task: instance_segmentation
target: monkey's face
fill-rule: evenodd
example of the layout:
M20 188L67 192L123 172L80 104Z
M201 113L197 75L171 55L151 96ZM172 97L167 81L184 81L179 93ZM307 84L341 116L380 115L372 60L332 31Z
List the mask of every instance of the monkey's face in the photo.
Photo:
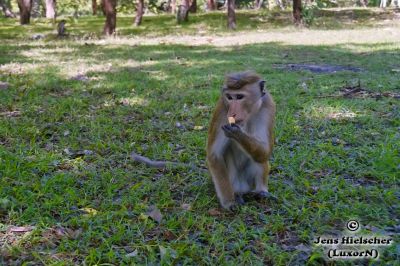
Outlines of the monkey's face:
M262 101L261 99L262 95L259 88L259 84L251 84L239 89L234 90L228 89L223 89L222 94L224 101L225 106L227 109L227 122L229 117L235 117L235 123L241 126L245 125L249 118L260 109Z

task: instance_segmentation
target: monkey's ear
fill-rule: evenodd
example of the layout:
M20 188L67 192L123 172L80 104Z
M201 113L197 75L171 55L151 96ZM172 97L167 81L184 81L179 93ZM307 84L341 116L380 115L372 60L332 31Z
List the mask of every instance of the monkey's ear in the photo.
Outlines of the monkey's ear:
M259 83L260 89L261 94L264 95L265 95L265 80L261 80Z

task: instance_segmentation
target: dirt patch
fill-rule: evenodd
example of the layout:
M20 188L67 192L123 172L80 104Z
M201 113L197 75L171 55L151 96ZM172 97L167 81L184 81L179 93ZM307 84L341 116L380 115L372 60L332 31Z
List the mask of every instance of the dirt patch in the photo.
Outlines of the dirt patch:
M339 93L338 94L328 95L323 95L317 97L319 98L371 98L380 99L385 97L388 98L400 99L400 93L390 92L374 92L369 90L362 87L360 83L359 84L354 86L348 85L345 86L339 89Z
M290 70L294 71L298 71L305 70L310 71L314 73L334 73L340 71L344 71L359 72L363 70L361 69L356 67L344 66L336 66L326 65L306 64L287 64L283 65L273 65L274 68Z

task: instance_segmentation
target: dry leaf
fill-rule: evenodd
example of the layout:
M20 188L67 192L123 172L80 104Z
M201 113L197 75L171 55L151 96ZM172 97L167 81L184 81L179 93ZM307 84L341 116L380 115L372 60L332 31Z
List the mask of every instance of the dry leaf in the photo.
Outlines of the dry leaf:
M165 240L171 241L177 238L177 236L172 232L168 230L167 230L163 232L163 236Z
M188 211L192 209L190 204L187 204L185 203L181 205L181 208Z
M214 216L220 216L221 214L221 212L216 208L212 208L214 209L210 209L208 212L209 215Z
M157 207L153 205L154 206L151 206L149 211L146 214L155 221L159 223L160 223L162 219L162 215L160 211Z
M137 249L132 252L125 255L125 256L129 258L132 257L136 257L138 254L138 250Z
M98 212L98 211L94 209L89 207L85 207L85 208L78 209L84 212L86 216L87 215L92 215L92 216L97 214Z
M35 227L31 226L23 226L19 227L17 226L13 226L9 228L10 233L11 232L14 232L19 233L32 231Z

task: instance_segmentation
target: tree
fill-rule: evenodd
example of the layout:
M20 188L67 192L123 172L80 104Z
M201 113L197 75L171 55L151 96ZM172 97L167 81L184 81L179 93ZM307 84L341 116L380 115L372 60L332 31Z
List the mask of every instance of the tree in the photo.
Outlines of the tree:
M236 24L235 7L235 0L227 0L227 6L228 18L228 22L227 27L232 30L236 29Z
M393 7L399 8L399 2L400 0L392 0L389 6L395 6Z
M92 13L93 15L97 15L97 0L92 0Z
M138 0L137 5L137 9L136 16L134 22L135 26L139 26L141 24L144 11L144 0Z
M6 1L7 0L0 0L0 6L3 11L5 17L10 18L14 18L17 16L12 12L11 7L10 0Z
M103 32L104 35L111 35L115 33L116 25L116 8L117 0L102 0L102 5L104 13L105 13L106 19Z
M263 3L264 0L255 0L254 8L256 9L260 9L262 7Z
M56 16L56 0L46 0L46 18L47 18L55 20Z
M22 25L31 23L30 22L31 13L32 5L32 0L17 0L19 9L20 11L20 24Z
M191 0L189 11L192 13L196 13L197 11L197 0Z
M169 0L169 12L173 14L175 14L176 10L176 0Z
M294 22L296 25L300 25L302 22L302 11L301 0L293 0L293 16Z
M208 11L212 11L216 10L216 4L215 0L207 0L207 9Z
M381 0L380 3L380 8L386 8L387 6L387 0Z
M179 5L178 7L177 18L177 22L179 23L186 22L188 21L188 17L189 13L190 4L189 0L183 0L183 5Z

